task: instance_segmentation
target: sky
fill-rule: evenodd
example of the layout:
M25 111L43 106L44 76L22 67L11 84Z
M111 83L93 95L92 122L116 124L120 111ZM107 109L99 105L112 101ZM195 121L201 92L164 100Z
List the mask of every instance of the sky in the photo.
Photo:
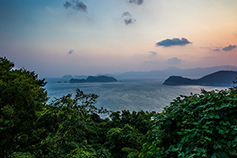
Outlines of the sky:
M208 67L224 65L228 65L237 66L237 0L49 0L0 0L0 56L7 58L15 63L16 68L24 67L29 70L34 71L41 77L61 77L68 74L75 75L89 75L121 73L129 71L144 71L161 70L173 66L183 69L201 67Z

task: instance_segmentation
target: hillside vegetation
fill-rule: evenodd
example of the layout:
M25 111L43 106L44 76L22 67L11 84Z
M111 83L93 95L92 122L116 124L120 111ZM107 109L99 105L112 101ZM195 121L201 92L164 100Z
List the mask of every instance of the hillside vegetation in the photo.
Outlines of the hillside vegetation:
M138 112L125 110L114 112L101 108L94 107L98 96L94 94L85 94L79 89L76 90L76 94L73 99L71 93L48 103L47 91L44 89L45 81L38 79L36 74L25 69L13 69L14 63L5 58L0 57L0 104L1 108L0 115L0 157L25 157L29 158L40 157L50 158L57 157L104 158L110 157L119 158L151 157L153 158L162 157L237 157L237 99L236 88L232 88L219 91L216 90L208 92L203 89L200 94L192 94L189 96L182 96L178 97L166 107L162 113L138 111ZM103 119L99 117L104 113L110 113L109 118Z

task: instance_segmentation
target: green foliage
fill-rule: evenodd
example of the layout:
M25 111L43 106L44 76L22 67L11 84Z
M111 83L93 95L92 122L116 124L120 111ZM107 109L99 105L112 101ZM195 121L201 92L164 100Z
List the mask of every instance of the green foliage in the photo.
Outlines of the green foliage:
M139 151L135 149L127 147L123 147L122 150L123 151L127 152L128 153L127 158L137 158L139 154Z
M106 158L111 157L111 155L108 150L103 148L99 150L97 150L97 151L90 146L84 146L81 148L77 148L73 150L69 151L71 152L64 157L67 158L75 158L73 157L78 158L78 157L81 158Z
M118 111L116 112L112 112L110 115L111 121L106 124L110 124L110 128L108 132L107 133L107 141L105 142L105 146L111 151L112 157L138 157L140 151L142 147L142 142L147 132L152 129L152 125L154 124L153 118L155 117L156 113L155 111L151 112L137 111L139 112L134 111L131 113L127 110L123 110L122 112Z
M112 128L116 127L120 127L121 128L127 124L128 124L133 127L137 129L138 129L138 131L145 135L152 127L152 126L154 122L153 120L152 122L152 118L156 116L156 112L155 111L149 112L148 111L144 112L143 110L136 112L137 111L133 111L131 114L129 110L122 110L122 112L118 111L117 112L113 112L110 114L111 122L111 126Z
M13 151L23 151L28 148L35 143L40 141L39 137L44 137L44 134L41 128L37 128L35 125L36 121L38 118L38 113L42 110L48 99L47 96L47 92L41 87L45 85L44 80L38 80L37 75L33 72L28 71L24 69L14 70L14 64L5 58L0 57L0 62L0 117L0 133L1 137L0 150L0 157L9 154ZM34 135L36 129L38 132L38 136Z
M34 158L36 157L28 152L15 152L13 153L8 157L13 158L20 158L18 157L23 158Z
M88 133L90 133L91 128L90 123L92 122L91 115L94 116L94 113L106 113L108 110L98 109L93 105L95 101L98 96L91 94L85 94L77 88L75 97L73 100L71 94L64 96L59 99L57 99L47 106L47 109L38 120L40 122L44 122L44 126L47 122L50 134L48 135L46 139L42 140L40 144L41 150L43 146L47 146L47 150L50 151L49 154L57 157L63 155L67 155L70 151L75 150L81 149L83 146L88 144Z
M192 94L189 96L183 96L177 97L174 101L170 103L170 106L166 107L162 113L157 116L156 123L152 131L150 131L146 139L146 143L143 144L143 148L140 157L213 157L211 158L220 157L236 157L237 155L237 104L237 94L235 89L228 89L224 90L216 90L208 92L202 89L201 94Z
M107 140L106 144L107 148L111 151L111 154L115 157L127 157L128 154L133 155L131 154L138 153L141 149L142 145L141 141L142 137L142 134L137 130L130 126L131 125L126 124L123 128L114 128L110 129L107 133Z

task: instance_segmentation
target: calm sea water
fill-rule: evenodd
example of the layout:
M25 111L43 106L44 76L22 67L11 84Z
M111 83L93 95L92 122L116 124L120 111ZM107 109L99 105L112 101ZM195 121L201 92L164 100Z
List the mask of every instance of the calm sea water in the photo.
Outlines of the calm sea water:
M220 89L224 89L228 87L195 86L170 86L162 85L165 79L124 79L119 82L107 83L70 83L66 80L61 78L48 78L46 88L51 101L54 97L58 98L64 95L71 94L75 95L76 88L80 89L87 94L91 93L99 95L99 97L95 106L98 107L102 107L114 111L123 110L138 111L142 110L147 111L154 111L161 112L165 106L169 105L171 101L180 95L188 95L192 92L193 93L199 93L202 88L206 90ZM62 83L57 83L57 81L62 81ZM65 80L68 83L64 83Z

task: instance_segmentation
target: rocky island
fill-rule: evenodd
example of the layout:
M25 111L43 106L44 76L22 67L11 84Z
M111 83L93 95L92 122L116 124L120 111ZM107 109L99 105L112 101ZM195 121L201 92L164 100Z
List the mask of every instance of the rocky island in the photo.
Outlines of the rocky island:
M70 79L70 81L68 82L73 83L78 83L93 82L117 82L117 79L113 78L115 77L101 76L88 76L87 79L73 79L75 78Z
M217 71L217 72L210 74L198 79L193 79L185 78L181 76L171 76L162 84L165 85L198 85L215 86L223 86L232 85L234 80L235 81L236 81L237 75L237 71Z

